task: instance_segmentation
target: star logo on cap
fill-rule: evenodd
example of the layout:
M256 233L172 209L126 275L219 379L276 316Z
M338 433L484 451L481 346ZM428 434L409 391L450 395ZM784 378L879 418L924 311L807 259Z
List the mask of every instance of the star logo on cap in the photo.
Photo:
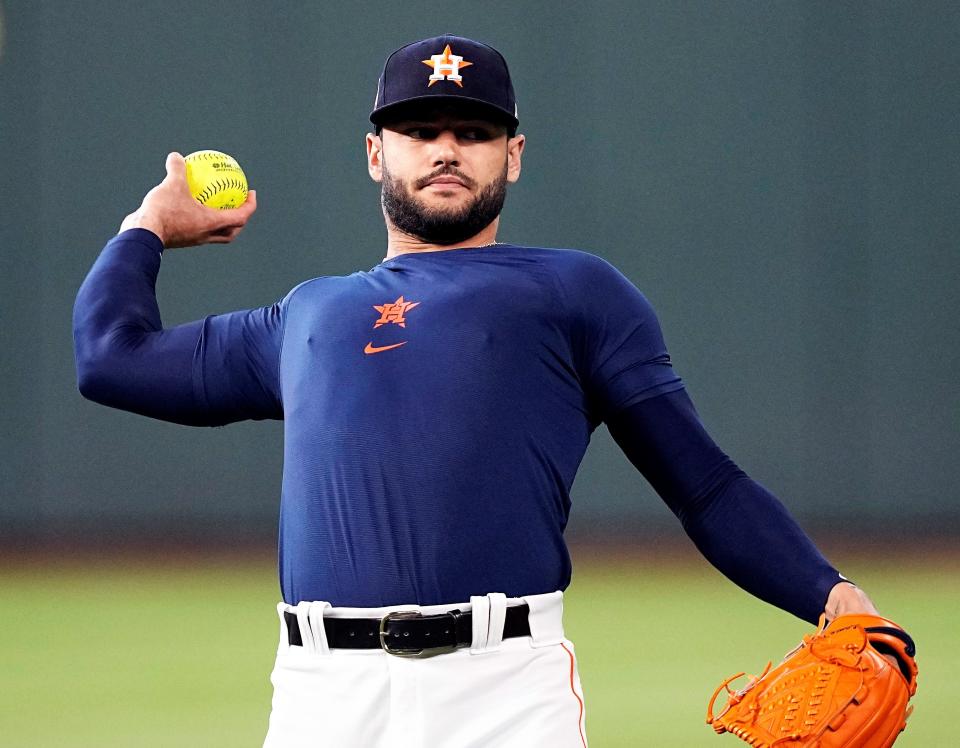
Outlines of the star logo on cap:
M432 68L434 72L429 77L428 88L439 81L446 80L453 81L459 87L463 88L462 77L459 73L460 70L473 64L472 62L466 61L460 56L452 54L451 47L448 43L442 54L432 55L429 60L423 60L422 63Z

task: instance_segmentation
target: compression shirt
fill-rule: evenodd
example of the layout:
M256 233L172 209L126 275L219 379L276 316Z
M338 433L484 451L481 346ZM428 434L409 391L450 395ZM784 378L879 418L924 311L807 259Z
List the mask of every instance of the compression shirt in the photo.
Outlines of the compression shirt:
M674 371L655 314L642 293L609 263L587 252L506 245L402 254L360 273L307 280L273 306L221 315L164 330L153 292L163 247L153 232L133 228L109 241L78 293L74 322L79 381L82 394L99 402L162 419L194 425L220 425L243 419L283 418L285 438L280 527L280 580L284 601L325 600L337 606L376 607L403 603L442 604L493 591L519 596L567 588L572 568L563 535L570 509L570 489L593 430L604 420L629 425L648 401L683 407L681 380ZM746 588L807 618L839 576L813 548L795 559L814 588L801 591L802 602L768 594L766 581ZM680 496L667 501L679 515L688 504L712 524L731 510ZM714 533L716 549L703 551L720 569L731 548ZM771 516L765 499L755 521ZM751 482L738 493L749 498L757 491ZM618 442L632 455L621 425ZM776 517L771 529L795 526ZM685 444L682 430L673 440L674 450Z

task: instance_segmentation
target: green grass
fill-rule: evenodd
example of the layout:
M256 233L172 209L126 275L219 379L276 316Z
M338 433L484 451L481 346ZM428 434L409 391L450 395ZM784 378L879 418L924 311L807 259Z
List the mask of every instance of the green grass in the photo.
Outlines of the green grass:
M64 569L48 564L0 568L0 746L45 748L187 746L259 746L265 733L271 694L269 678L278 631L274 609L277 587L270 559L190 563L182 558L174 567L118 561ZM739 592L703 563L657 566L641 562L594 563L580 563L566 601L567 633L576 644L586 697L588 734L592 748L631 746L673 747L743 745L731 736L716 737L703 722L706 703L716 684L738 670L756 671L791 648L808 626ZM921 681L913 716L897 747L947 748L957 744L949 715L960 699L957 635L960 616L960 563L948 559L935 564L877 567L865 564L847 571L869 591L882 610L909 629L918 642Z
M704 723L707 702L715 687L726 677L742 671L761 672L769 658L776 664L810 629L808 625L741 592L705 565L688 565L680 570L639 565L605 568L593 565L578 573L567 597L567 633L576 643L587 703L588 733L592 748L723 746L746 745L729 735L717 736ZM897 742L897 747L951 748L959 743L948 716L960 697L958 639L960 632L960 565L956 561L936 566L854 566L845 570L869 592L881 611L908 629L918 643L919 687L908 727ZM620 645L598 632L619 629L634 632L631 643Z

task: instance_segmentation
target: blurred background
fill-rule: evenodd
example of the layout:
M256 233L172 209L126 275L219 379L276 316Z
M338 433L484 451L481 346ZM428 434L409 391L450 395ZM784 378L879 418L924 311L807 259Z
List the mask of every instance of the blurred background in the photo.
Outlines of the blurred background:
M0 368L3 384L0 501L0 690L23 697L0 708L6 731L36 745L128 745L258 745L267 722L271 654L282 424L257 422L204 431L155 422L85 402L76 391L71 332L74 295L99 250L162 174L166 152L217 148L237 157L259 195L259 212L236 244L167 253L157 288L166 324L272 303L305 278L369 269L382 259L386 242L376 188L365 173L363 139L382 61L394 48L445 31L487 41L505 54L513 74L527 146L522 180L510 190L499 239L513 243L586 249L609 259L655 304L676 366L713 437L744 469L779 496L840 568L853 570L890 616L914 626L930 675L903 745L949 746L933 699L960 696L946 670L958 662L953 645L930 649L957 621L960 327L957 323L960 9L954 2L700 2L269 3L253 2L78 3L22 0L0 3ZM717 739L699 722L714 682L753 663L726 658L702 676L678 677L675 694L658 703L636 676L652 667L648 644L628 647L636 667L625 674L623 654L591 650L593 618L649 617L653 639L686 620L704 653L731 636L758 669L806 629L743 595L699 559L672 516L600 428L578 476L569 530L576 570L568 607L577 632L592 745L708 745ZM152 648L128 641L138 660L115 668L132 610L151 623ZM216 654L244 676L202 660L216 649L197 630L223 631L222 610L244 625ZM753 648L758 630L771 637L771 650Z

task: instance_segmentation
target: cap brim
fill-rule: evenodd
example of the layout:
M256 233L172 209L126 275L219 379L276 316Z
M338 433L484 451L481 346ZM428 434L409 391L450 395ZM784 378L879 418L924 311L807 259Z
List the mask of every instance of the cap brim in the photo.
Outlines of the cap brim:
M438 94L428 94L422 96L405 99L402 101L380 107L371 113L369 119L375 125L382 126L391 121L396 121L403 118L408 112L413 112L433 103L460 104L475 111L484 118L488 118L492 121L515 128L519 125L519 120L513 113L492 104L487 101L460 95Z

